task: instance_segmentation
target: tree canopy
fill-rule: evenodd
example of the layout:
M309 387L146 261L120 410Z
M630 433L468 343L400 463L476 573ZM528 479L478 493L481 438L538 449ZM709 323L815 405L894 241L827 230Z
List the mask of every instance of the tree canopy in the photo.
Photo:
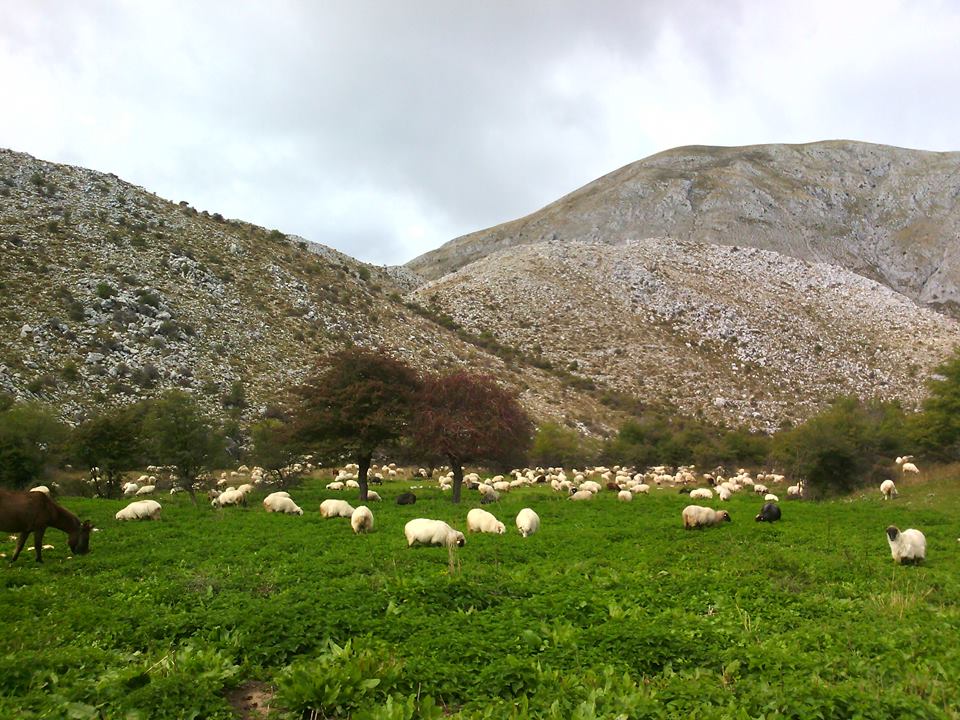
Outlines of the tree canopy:
M58 420L52 412L41 405L29 403L12 403L5 409L0 411L0 485L16 488L23 488L42 476L50 465L54 464L61 452L69 433L68 428Z
M140 404L117 410L108 410L84 421L74 429L71 439L71 455L88 468L98 467L100 472L93 477L96 492L99 496L114 498L120 496L122 473L137 466L142 461L142 426L145 407Z

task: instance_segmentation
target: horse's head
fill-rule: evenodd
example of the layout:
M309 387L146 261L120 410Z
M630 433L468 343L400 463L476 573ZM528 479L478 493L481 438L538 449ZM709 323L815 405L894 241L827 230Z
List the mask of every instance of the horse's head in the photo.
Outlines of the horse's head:
M89 521L83 521L77 529L68 534L68 544L71 550L75 554L87 554L89 551L89 544L90 534L94 525Z

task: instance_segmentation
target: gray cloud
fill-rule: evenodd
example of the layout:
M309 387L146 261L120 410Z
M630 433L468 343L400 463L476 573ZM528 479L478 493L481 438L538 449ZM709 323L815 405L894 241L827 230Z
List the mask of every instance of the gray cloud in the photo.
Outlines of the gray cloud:
M0 61L6 110L0 117L0 144L48 159L108 170L165 196L323 242L362 259L384 263L402 262L457 235L526 214L618 166L676 145L799 142L841 137L932 149L958 149L957 102L951 95L960 65L960 13L951 3L703 2L435 2L125 3L0 2Z

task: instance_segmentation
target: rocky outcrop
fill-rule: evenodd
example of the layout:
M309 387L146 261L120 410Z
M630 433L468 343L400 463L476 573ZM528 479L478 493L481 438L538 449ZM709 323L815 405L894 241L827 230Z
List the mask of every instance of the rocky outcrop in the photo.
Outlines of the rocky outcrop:
M960 303L960 153L934 153L844 140L800 145L764 145L728 148L693 146L666 151L627 166L601 178L526 217L456 239L408 263L409 268L427 279L434 279L504 248L547 241L597 241L614 244L637 238L658 237L770 250L808 261L834 264L884 284L920 303L955 313Z
M488 333L500 342L564 368L579 377L657 403L669 404L688 414L701 414L720 422L772 431L783 423L803 420L839 394L896 399L914 408L925 393L924 377L960 342L960 324L873 281L833 265L798 260L774 252L663 238L630 241L617 245L571 241L533 244L502 250L421 287L412 295L424 305L436 307L473 333Z

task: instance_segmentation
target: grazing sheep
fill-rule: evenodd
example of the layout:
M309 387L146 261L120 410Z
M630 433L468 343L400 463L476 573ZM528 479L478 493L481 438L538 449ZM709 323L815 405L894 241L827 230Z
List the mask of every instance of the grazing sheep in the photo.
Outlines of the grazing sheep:
M499 481L492 484L493 489L499 492L509 492L511 488L510 482L504 481Z
M124 497L132 496L136 494L139 489L139 485L134 482L126 482L122 487Z
M238 489L231 489L221 493L211 501L212 507L217 508L233 505L246 505L246 493Z
M123 509L116 513L115 519L119 521L138 520L150 519L151 520L160 520L161 505L156 500L143 500L133 502Z
M492 514L482 509L474 508L467 513L467 524L468 532L477 532L486 533L505 534L505 525L501 522Z
M574 492L569 496L569 500L576 501L589 501L593 499L594 493L588 490L579 490Z
M372 512L365 506L361 505L354 509L350 517L351 526L355 534L367 533L372 530L374 521Z
M754 492L759 495L766 495L768 492L768 487L765 485L757 483L753 487Z
M778 505L773 502L766 502L763 506L759 514L755 518L756 521L761 522L774 522L781 519L781 511Z
M920 472L918 468L914 463L910 462L904 462L901 466L901 468L904 473L909 472L918 474Z
M796 485L790 486L787 489L787 499L798 499L802 497L803 491L803 482L801 479Z
M352 489L359 489L359 485L358 481L352 479L348 479L344 484L345 488Z
M144 495L153 493L155 490L155 485L146 485L139 488L135 493L136 496Z
M773 502L775 503L779 501L779 499L777 495L771 493L767 493L764 497L764 501L767 502Z
M733 491L728 488L729 487L720 486L717 488L717 492L718 498L722 501L728 501L732 497Z
M284 491L280 491L269 494L263 501L264 508L268 512L303 515L303 510L293 502L288 493Z
M579 486L579 490L584 491L588 491L595 494L601 491L601 487L599 483L589 480L584 482Z
M637 494L649 494L650 488L649 484L644 483L636 485L632 488L632 493Z
M888 500L898 495L898 493L895 484L892 480L888 479L882 482L880 486L880 490L885 500Z
M724 521L731 522L730 514L725 511L716 511L707 507L692 505L688 505L683 509L682 514L685 529L717 525Z
M628 490L620 490L617 495L618 501L624 502L628 502L632 501L633 497L633 493Z
M925 559L926 542L925 537L921 531L914 529L908 529L901 532L896 526L889 526L886 530L887 539L894 561L903 564L918 564Z
M710 499L713 497L713 493L710 489L706 488L697 488L689 492L690 499Z
M327 490L338 491L344 489L345 486L343 482L339 481L336 481L329 483L325 486Z
M382 500L381 496L375 491L368 490L367 496L367 500L373 502L378 502Z
M396 501L397 505L410 505L415 504L416 500L415 494L411 492L404 492L397 496Z
M345 500L327 499L322 502L320 506L320 513L322 517L329 518L343 517L350 518L355 510Z
M492 491L483 495L480 500L481 504L491 504L499 501L500 497L496 491Z
M518 514L516 518L516 525L521 535L525 538L537 532L540 526L540 519L536 512L529 508L523 508Z
M462 532L457 531L443 521L419 518L408 521L404 528L404 533L408 543L408 547L416 543L427 545L437 545L450 547L455 546L465 546L465 538Z

